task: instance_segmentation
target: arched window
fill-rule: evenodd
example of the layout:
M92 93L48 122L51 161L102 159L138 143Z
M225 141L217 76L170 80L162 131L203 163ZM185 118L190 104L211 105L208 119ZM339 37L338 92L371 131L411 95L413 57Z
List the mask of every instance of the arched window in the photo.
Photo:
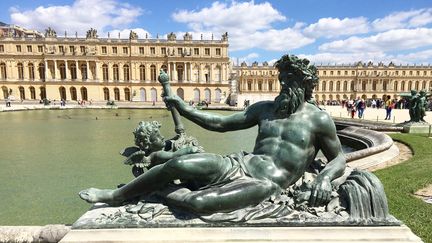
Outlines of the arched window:
M128 88L124 88L124 92L125 98L126 101L130 101L131 99L130 89Z
M388 81L383 81L383 90L386 91L387 91L387 89Z
M333 91L333 81L330 81L329 84L329 91Z
M140 65L139 67L140 77L140 81L145 81L145 67L144 65Z
M34 71L34 67L33 63L29 63L28 66L29 78L30 80L34 80L35 78Z
M152 102L156 102L158 101L157 98L158 97L157 94L157 90L154 88L152 88L151 91L151 100Z
M59 90L60 97L62 100L66 100L66 91L65 87L60 87Z
M419 81L418 81L416 82L415 83L415 90L419 90Z
M118 87L114 88L114 99L117 101L121 100L120 99L120 92L118 88L116 88Z
M60 65L60 77L62 80L66 79L66 68L64 63L63 63L61 64Z
M19 88L20 98L21 100L25 100L26 99L25 94L25 92L24 87L20 86Z
M210 71L210 66L208 65L207 64L204 68L204 73L205 81L206 83L210 83L211 82Z
M6 64L4 63L0 63L0 79L4 80L7 79Z
M177 78L178 82L181 82L179 83L183 82L184 78L183 79L184 71L183 65L177 65L176 69L177 68L176 72L177 70Z
M377 81L374 80L372 84L372 90L375 91L377 90Z
M71 87L70 90L70 94L71 100L77 101L77 91L75 87Z
M140 101L145 102L146 100L146 90L144 88L140 88Z
M398 91L398 82L396 81L394 81L394 89L393 87L394 91Z
M408 90L412 90L412 81L409 81L408 84Z
M204 96L205 96L204 100L209 103L211 102L211 93L210 89L206 88L204 91Z
M262 91L262 81L258 81L258 90L261 91Z
M42 81L43 80L45 79L45 65L42 63L40 63L38 67L39 77Z
M250 91L252 90L252 82L250 81L248 81L247 86L247 90Z
M182 99L184 100L184 90L182 88L178 88L176 92L177 93L177 97L178 96Z
M104 81L108 81L109 76L108 75L108 66L107 64L103 64L102 66L103 78Z
M422 89L426 89L426 81L423 81L422 84Z
M81 96L82 100L83 100L87 101L88 99L87 92L87 88L85 87L81 87L80 92L81 92Z
M125 64L123 67L123 72L124 76L123 74L124 78L123 76L124 81L129 81L130 79L130 72L129 65Z
M109 101L110 99L110 93L108 88L106 87L103 88L104 95L104 99L105 101Z
M6 86L2 86L3 99L7 99L9 96L9 92L7 87Z
M24 80L24 72L23 65L22 63L18 63L17 66L18 75L18 79L22 80L23 78Z
M72 80L76 80L77 78L77 68L75 63L74 63L70 65L71 78Z
M87 66L86 64L82 64L80 67L81 72L82 80L87 80L88 78L87 70ZM108 80L108 67L105 63L102 67L103 75L103 80Z
M39 97L40 95L40 99L46 99L46 91L45 87L42 86L38 89L40 90Z
M119 69L117 64L114 64L113 67L113 79L114 81L118 81L119 79Z
M343 86L343 91L347 91L348 83L347 81L344 81Z
M322 91L326 91L326 81L323 81L322 84Z
M336 91L340 91L340 81L337 81L336 86Z
M30 88L29 86L30 94L30 98L33 100L37 99L36 98L36 94L35 89L32 85Z
M214 77L215 81L220 82L222 81L222 68L219 64L218 67L217 65L214 71L215 73Z
M221 93L222 93L220 89L218 87L215 91L215 101L216 103L220 103L221 101Z
M156 67L155 65L151 65L150 68L151 80L155 82L157 80L156 73Z
M401 91L405 91L405 81L402 81L401 84Z
M365 91L366 90L367 82L368 81L363 81L362 84L362 90Z
M199 102L200 100L200 90L197 88L196 87L193 91L194 95L194 102Z

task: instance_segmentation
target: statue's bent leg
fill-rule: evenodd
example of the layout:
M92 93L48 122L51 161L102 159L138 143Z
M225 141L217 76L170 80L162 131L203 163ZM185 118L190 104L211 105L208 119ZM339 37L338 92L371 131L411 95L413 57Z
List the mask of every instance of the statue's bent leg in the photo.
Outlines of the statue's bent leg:
M185 189L181 189L176 191L166 191L165 195L160 195L165 197L168 204L176 206L190 210L196 213L205 214L210 214L218 212L229 212L249 206L257 205L258 204L272 196L280 192L280 187L274 183L268 180L260 180L252 178L247 178L243 179L238 179L220 187L211 187L204 190L194 191L190 191Z

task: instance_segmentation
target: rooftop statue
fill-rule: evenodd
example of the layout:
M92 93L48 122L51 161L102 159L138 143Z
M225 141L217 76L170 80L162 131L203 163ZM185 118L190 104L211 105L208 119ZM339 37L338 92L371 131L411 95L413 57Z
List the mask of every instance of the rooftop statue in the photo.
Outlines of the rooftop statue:
M56 31L50 27L47 27L49 28L45 30L45 37L49 38L50 37L57 37Z
M343 220L351 222L386 222L389 218L386 196L379 180L369 172L353 170L346 167L346 160L336 133L336 127L330 116L315 105L312 99L312 91L318 83L317 69L305 59L301 59L293 55L285 55L275 64L278 69L281 88L279 95L272 101L264 101L253 104L243 111L226 116L210 113L193 108L171 92L168 75L162 71L159 79L164 89L164 99L176 121L176 130L180 137L184 132L183 126L178 127L179 114L185 118L208 130L219 132L227 132L259 126L254 151L223 155L202 152L192 145L169 155L155 154L162 150L163 138L158 135L150 137L151 144L157 144L157 148L138 156L138 162L146 161L148 169L132 181L117 189L101 189L91 188L79 192L80 197L90 203L102 202L113 206L126 204L139 197L144 199L149 196L155 196L160 204L194 215L207 222L242 222L254 219L283 218L303 218L311 217L316 221L335 222ZM322 151L327 161L316 159L317 152Z
M98 37L97 34L97 30L92 28L89 28L91 29L87 31L86 34L86 39L96 39Z
M138 38L138 34L135 32L131 30L130 32L129 39L132 40L137 40Z

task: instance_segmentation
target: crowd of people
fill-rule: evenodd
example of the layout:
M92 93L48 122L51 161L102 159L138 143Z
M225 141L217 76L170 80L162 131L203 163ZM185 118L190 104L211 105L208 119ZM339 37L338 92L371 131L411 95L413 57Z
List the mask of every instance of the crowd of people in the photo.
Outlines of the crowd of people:
M365 109L367 108L380 109L384 108L386 112L385 120L391 120L392 109L409 109L410 105L410 100L407 96L399 99L392 99L391 96L387 96L384 100L382 99L365 99L358 97L355 99L344 99L340 101L338 100L334 100L320 101L318 105L339 105L343 107L341 108L346 108L348 115L352 118L358 117L359 118L363 118ZM426 106L426 110L432 110L432 100L428 100Z

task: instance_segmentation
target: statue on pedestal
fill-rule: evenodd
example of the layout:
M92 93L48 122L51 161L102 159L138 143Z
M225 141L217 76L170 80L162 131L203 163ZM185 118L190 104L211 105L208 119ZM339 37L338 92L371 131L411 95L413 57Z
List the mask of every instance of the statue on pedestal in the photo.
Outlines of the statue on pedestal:
M178 211L194 215L206 222L243 222L254 220L287 217L291 219L309 217L318 222L335 222L343 220L357 223L378 221L382 223L389 219L387 202L382 185L374 175L368 172L348 169L334 123L329 114L317 107L312 100L312 91L318 83L317 69L305 59L301 59L293 55L285 55L275 64L278 69L281 91L274 101L264 101L253 104L243 111L226 116L198 110L190 106L170 90L168 75L162 71L159 78L164 90L164 100L171 111L176 125L176 132L179 137L183 136L184 129L180 121L181 116L208 130L220 132L227 132L259 126L254 151L222 155L203 152L187 144L179 154L171 154L163 159L158 158L159 163L152 163L153 152L164 150L159 135L151 138L149 144L156 143L160 146L150 152L138 152L145 149L139 147L125 155L129 164L145 161L152 165L132 181L116 189L100 189L92 188L81 191L78 196L90 203L102 202L113 206L127 204L139 198L141 205L137 211L142 211L149 197L155 198L159 205L165 205ZM326 160L315 159L318 151L322 151Z

